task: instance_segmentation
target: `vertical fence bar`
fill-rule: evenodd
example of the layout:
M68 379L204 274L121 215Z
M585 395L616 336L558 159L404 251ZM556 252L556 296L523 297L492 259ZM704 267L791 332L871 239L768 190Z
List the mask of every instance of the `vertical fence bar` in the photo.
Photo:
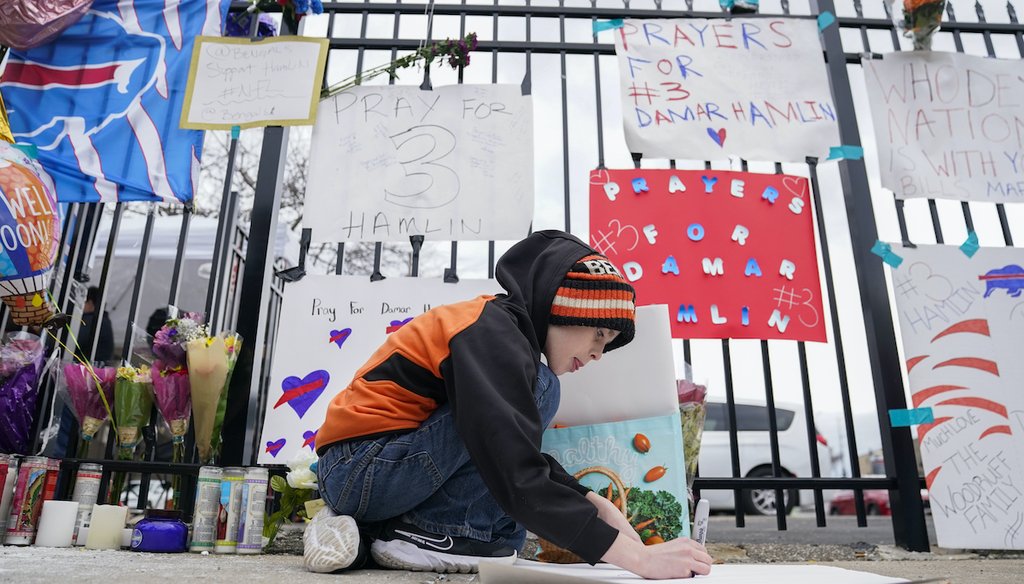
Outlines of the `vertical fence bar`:
M176 305L180 293L182 272L184 268L184 260L187 253L187 242L190 230L192 215L192 206L187 204L182 215L181 226L178 238L178 242L174 265L172 271L172 279L169 287L168 298L168 305Z
M875 391L876 404L887 474L896 479L897 488L890 492L890 500L893 511L893 530L896 543L913 551L929 551L929 543L920 491L913 439L908 428L891 428L888 417L889 409L906 409L906 401L891 309L882 265L869 250L878 238L865 165L863 159L838 161L848 217L859 290L863 305L868 354ZM838 118L841 144L860 146L860 140L851 88L838 27L828 27L821 32ZM815 0L812 5L816 13L827 11L835 13L834 0Z

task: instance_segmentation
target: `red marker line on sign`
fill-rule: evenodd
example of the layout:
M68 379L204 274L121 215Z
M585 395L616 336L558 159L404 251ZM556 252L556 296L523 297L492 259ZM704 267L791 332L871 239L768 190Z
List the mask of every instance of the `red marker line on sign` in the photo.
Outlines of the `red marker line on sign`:
M320 388L324 385L322 380L316 380L291 389L285 392L274 406L275 409L293 399Z

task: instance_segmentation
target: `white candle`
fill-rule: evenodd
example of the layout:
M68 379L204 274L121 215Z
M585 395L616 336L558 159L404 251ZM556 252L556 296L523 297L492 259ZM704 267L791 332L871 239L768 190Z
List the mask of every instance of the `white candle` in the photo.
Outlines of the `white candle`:
M43 504L39 525L34 545L40 547L71 547L79 504L77 502L46 500Z
M122 531L125 527L125 523L127 515L127 508L114 505L94 505L91 519L91 523L86 542L86 549L111 549L116 550L120 548L122 536Z

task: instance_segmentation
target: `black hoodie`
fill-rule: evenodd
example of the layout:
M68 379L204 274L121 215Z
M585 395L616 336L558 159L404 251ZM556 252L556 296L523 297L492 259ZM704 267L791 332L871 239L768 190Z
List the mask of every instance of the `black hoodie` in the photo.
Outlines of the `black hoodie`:
M349 386L331 401L325 423L318 435L318 451L340 441L414 429L441 403L450 403L458 432L490 493L512 518L534 533L572 551L591 564L600 560L619 532L597 517L597 509L583 496L588 492L553 459L539 451L544 428L533 395L542 352L545 343L552 300L570 267L580 259L597 252L574 237L558 230L536 232L511 248L496 264L496 279L508 293L435 308L396 331L357 374Z

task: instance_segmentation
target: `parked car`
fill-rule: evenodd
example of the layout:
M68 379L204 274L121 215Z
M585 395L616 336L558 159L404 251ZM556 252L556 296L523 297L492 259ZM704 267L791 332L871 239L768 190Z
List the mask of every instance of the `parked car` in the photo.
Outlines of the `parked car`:
M772 477L772 464L768 408L764 404L736 400L736 408L740 477ZM798 477L812 477L805 418L801 404L775 404L778 434L780 470L783 476ZM727 404L709 400L699 460L699 475L705 477L733 477L730 449L729 420ZM771 489L743 490L743 506L747 513L774 516L776 507L775 491ZM734 493L726 490L701 491L701 497L708 499L712 510L734 510ZM831 459L826 439L816 430L816 446L821 477L828 477L831 473ZM801 494L795 488L784 492L784 504L787 515L800 502ZM813 491L804 491L805 501L811 501Z
M882 489L863 490L864 495L865 509L867 515L891 515L892 511L890 506L889 491ZM836 492L829 504L829 515L856 515L856 510L854 494L854 490L842 490ZM927 489L921 489L921 497L925 508L929 509L929 495Z

